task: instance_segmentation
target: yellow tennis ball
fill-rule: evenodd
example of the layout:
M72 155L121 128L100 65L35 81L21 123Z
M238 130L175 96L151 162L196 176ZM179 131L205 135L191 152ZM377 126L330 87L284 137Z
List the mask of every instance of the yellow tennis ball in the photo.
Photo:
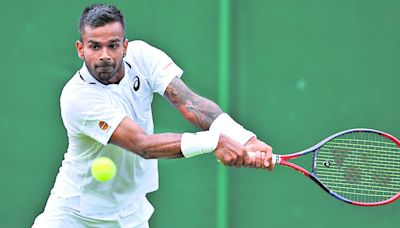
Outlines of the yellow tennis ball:
M116 167L114 163L110 158L104 157L100 157L96 159L95 159L92 164L91 169L92 176L97 180L103 182L107 181L113 178L116 173Z

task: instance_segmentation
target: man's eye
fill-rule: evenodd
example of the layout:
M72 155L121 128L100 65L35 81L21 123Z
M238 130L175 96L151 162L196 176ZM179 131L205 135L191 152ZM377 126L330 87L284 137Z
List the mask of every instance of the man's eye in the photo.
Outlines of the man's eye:
M100 47L97 45L92 45L91 48L95 50L99 49Z
M109 47L110 49L114 49L118 48L118 44L110 44Z

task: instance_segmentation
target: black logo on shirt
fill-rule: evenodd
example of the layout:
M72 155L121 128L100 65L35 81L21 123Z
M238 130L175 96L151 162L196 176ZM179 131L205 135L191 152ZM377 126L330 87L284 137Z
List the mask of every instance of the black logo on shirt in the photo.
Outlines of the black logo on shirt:
M133 87L134 91L138 91L140 86L140 81L138 76L135 76L133 80Z

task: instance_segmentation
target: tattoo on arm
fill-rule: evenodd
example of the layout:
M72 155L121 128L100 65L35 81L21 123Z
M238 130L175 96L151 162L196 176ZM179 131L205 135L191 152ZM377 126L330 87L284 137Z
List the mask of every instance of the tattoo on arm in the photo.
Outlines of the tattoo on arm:
M164 96L180 111L185 118L198 127L205 130L209 128L212 122L223 112L219 106L212 101L198 95L193 92L177 77L173 79L166 89Z

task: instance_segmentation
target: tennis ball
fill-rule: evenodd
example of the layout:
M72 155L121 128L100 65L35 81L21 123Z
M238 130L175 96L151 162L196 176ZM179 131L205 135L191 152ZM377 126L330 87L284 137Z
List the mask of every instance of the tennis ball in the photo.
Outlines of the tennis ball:
M113 178L116 172L116 167L113 161L110 159L106 157L99 157L94 160L91 167L91 173L94 178L99 181L104 182L109 180Z

